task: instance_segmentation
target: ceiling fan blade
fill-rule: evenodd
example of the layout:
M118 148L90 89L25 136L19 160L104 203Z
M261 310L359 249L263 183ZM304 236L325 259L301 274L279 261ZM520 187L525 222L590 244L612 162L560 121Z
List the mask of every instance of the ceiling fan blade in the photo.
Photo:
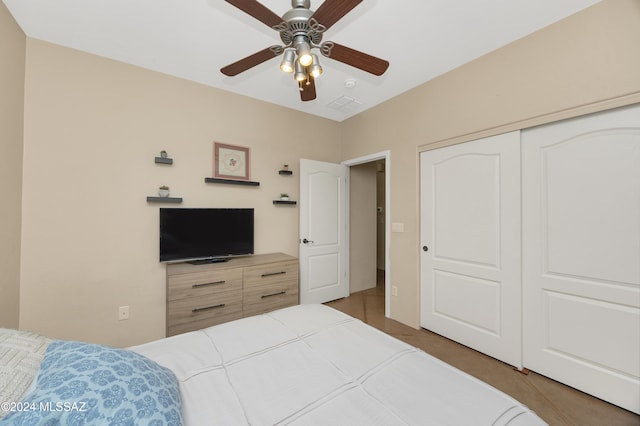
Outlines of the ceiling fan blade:
M321 53L327 57L342 62L346 64L378 76L383 75L389 66L389 62L385 60L375 57L333 42L327 42L322 44Z
M230 77L235 76L274 57L278 56L282 53L282 49L279 50L272 47L269 47L262 50L220 69L222 73Z
M361 0L325 0L311 17L328 29L359 4L363 1Z
M310 75L308 81L309 84L303 83L303 90L300 91L301 100L304 101L310 101L316 99L316 90L315 86L314 77Z
M269 9L257 1L255 0L224 0L232 5L272 28L283 22L282 18L277 15Z

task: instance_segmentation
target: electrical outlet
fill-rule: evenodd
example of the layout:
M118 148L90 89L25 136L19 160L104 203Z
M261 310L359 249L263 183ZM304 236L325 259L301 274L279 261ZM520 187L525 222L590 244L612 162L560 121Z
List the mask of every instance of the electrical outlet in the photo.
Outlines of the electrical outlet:
M398 296L398 290L397 286L392 286L391 289L392 296Z
M128 320L129 318L129 306L120 306L118 312L118 319L121 320Z

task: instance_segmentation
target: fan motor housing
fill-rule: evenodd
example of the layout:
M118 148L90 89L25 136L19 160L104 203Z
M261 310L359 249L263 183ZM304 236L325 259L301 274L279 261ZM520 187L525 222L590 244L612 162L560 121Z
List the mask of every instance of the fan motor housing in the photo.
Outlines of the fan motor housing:
M292 0L292 4L293 8L285 13L282 18L288 25L288 29L280 31L280 37L284 44L288 46L292 43L296 36L305 36L312 43L316 45L320 44L322 37L322 33L310 29L309 24L309 20L314 13L315 12L309 9L310 4L309 0Z

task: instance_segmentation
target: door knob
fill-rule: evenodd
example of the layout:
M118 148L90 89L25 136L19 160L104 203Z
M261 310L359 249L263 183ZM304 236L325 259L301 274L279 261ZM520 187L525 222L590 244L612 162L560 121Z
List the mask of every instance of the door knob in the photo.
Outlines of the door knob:
M422 250L425 252L429 251L428 250L428 248L426 245L422 247Z
M305 238L302 241L304 244L313 243L314 241L309 240Z

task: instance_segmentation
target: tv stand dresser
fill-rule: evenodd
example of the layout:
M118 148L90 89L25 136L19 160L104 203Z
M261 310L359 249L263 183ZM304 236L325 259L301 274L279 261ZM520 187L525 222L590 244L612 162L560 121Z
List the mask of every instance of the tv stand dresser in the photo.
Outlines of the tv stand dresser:
M225 322L298 304L299 284L298 258L281 253L275 253L233 258L226 262L195 265L184 263L168 264L166 268L167 272L167 302L166 335L170 336L207 327Z

